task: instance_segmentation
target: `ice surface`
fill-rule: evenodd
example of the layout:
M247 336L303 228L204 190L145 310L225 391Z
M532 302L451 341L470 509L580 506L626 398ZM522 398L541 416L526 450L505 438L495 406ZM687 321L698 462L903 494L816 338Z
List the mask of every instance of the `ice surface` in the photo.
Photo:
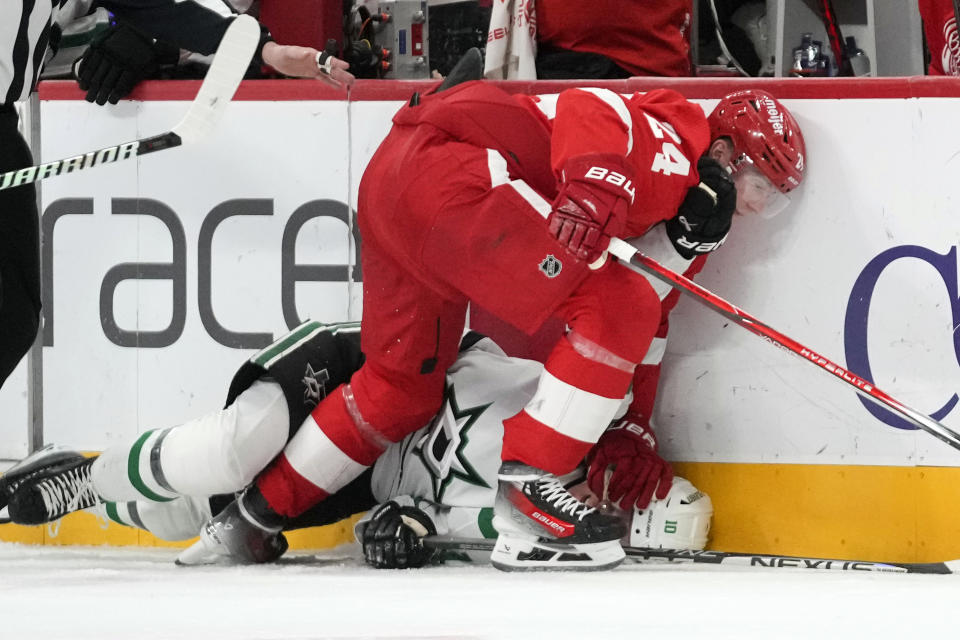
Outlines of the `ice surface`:
M767 638L957 638L955 611L960 598L960 576L842 573L776 569L733 569L687 565L623 565L613 571L596 573L504 574L488 566L461 565L404 571L373 570L364 566L351 545L318 555L293 554L277 565L253 567L177 567L173 563L177 550L103 547L43 547L0 542L0 639L216 639L423 638L434 639L525 638L590 639Z

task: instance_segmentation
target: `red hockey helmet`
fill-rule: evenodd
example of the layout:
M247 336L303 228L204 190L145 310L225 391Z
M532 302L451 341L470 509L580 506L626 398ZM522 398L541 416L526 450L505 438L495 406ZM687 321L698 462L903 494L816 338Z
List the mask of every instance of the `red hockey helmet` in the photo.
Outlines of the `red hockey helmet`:
M758 169L781 193L786 194L798 186L803 178L805 158L805 146L801 131L796 121L786 108L768 93L751 88L729 94L722 99L708 117L708 121L713 139L725 136L731 139L734 149L732 168L734 172L742 168L742 163L749 163Z

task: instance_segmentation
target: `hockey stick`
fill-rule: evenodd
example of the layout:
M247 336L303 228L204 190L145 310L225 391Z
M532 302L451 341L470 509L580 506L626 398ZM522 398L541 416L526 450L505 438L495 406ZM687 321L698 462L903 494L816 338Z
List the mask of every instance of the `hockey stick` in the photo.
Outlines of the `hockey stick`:
M250 63L260 38L258 22L248 15L239 15L228 27L217 49L212 63L197 94L184 118L170 131L162 134L93 151L77 156L11 171L0 174L0 190L21 186L52 177L87 169L198 141L211 131L232 98Z
M691 563L751 568L786 569L801 569L928 574L951 574L960 573L960 560L930 563L910 563L880 562L747 553L699 550L661 549L634 547L624 547L627 558L633 562L642 563L648 561ZM446 551L474 551L489 552L493 550L495 539L481 539L459 538L447 536L429 536L422 539L427 548Z
M828 39L838 67L838 75L843 76L854 76L851 65L845 46L845 41L842 35L833 5L832 0L821 0L820 5L821 15L828 37Z
M690 280L668 269L654 260L642 254L622 239L612 238L608 249L609 253L691 297L744 328L766 340L775 346L790 352L830 373L836 378L848 384L864 397L894 411L918 427L956 449L960 450L960 434L939 422L899 402L866 380L802 345L798 342L763 323L754 317Z

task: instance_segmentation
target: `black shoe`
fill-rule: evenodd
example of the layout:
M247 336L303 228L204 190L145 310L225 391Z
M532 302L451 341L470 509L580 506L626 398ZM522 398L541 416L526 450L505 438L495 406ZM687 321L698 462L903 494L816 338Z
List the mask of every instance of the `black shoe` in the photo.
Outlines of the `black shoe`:
M69 513L94 506L100 502L91 482L91 468L96 458L85 458L81 456L79 460L64 460L60 462L47 465L31 474L31 478L20 481L9 501L8 510L11 521L23 525L35 525L55 521Z

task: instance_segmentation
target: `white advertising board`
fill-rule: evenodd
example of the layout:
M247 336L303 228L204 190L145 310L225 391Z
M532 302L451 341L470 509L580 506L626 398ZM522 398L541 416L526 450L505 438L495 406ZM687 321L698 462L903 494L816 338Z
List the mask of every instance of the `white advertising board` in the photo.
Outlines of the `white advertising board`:
M221 404L232 372L256 347L302 318L340 320L361 318L361 284L348 267L356 262L349 220L362 170L387 130L400 100L235 102L209 142L47 182L43 193L48 259L48 345L44 350L44 440L97 450L147 429L175 424ZM803 128L808 150L808 177L788 210L772 220L738 218L727 244L711 258L697 281L791 337L868 378L896 398L960 431L960 350L956 203L954 179L960 166L960 135L955 124L960 98L822 99L785 99ZM887 411L870 412L856 394L814 366L775 348L688 299L675 310L656 415L665 457L688 461L960 466L960 454L923 433L896 427ZM167 130L187 108L184 102L129 102L103 110L79 101L50 100L42 103L43 158L61 157Z
M45 351L45 439L96 450L146 429L171 425L222 405L232 372L251 353L306 317L340 320L360 317L359 288L347 267L355 263L348 203L346 103L328 102L234 103L212 137L203 143L48 182L44 191L44 221L51 269L46 275L49 331ZM128 140L167 130L185 111L184 102L125 103L102 111L82 101L44 102L43 157L70 155L117 138Z
M955 128L950 113L957 101L940 99L892 100L785 100L803 129L808 151L808 173L789 210L771 220L737 218L727 244L711 258L697 281L809 348L864 376L901 401L960 430L960 408L953 408L960 386L960 305L957 288L957 246L960 239L948 176L960 146L960 138L942 134ZM775 348L687 299L675 311L656 417L668 458L692 461L929 465L959 465L957 452L922 432L907 429L884 409L871 413L854 391L810 364Z

